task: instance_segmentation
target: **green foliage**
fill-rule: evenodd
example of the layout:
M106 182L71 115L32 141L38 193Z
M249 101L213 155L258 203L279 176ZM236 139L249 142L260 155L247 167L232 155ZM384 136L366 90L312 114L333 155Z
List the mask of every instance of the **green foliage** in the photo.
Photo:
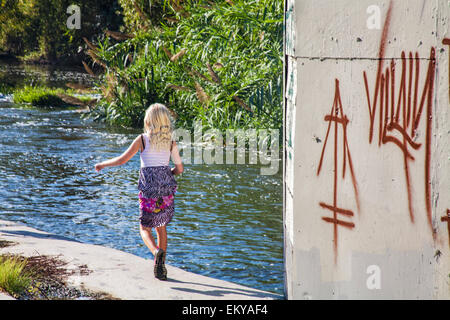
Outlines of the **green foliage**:
M97 85L103 90L104 98L91 115L99 119L103 119L113 124L138 127L142 126L143 113L150 103L159 102L166 104L177 114L177 126L190 128L195 120L201 120L205 128L282 128L282 50L283 2L276 0L261 0L257 1L235 0L232 5L225 1L159 1L162 6L160 25L142 20L142 28L133 34L134 38L119 42L107 38L98 42L98 47L91 55L95 63L103 65L105 72ZM138 20L132 21L130 29L139 29ZM132 13L125 13L126 18ZM131 2L123 0L122 4Z
M22 261L15 257L10 257L0 256L0 288L2 289L11 295L16 296L18 295L27 289L31 283L31 279L30 275L23 271L26 264L26 260Z
M14 88L14 87L8 84L2 83L4 82L0 82L0 93L5 95L10 94L13 92Z
M61 98L62 95L71 95L73 94L72 90L67 90L60 88L50 88L42 86L25 86L23 87L14 89L12 93L14 102L20 104L26 103L34 106L41 107L51 107L56 108L76 106L73 104L69 103ZM89 97L85 97L80 99L80 100L85 102L89 100Z
M79 0L3 0L0 9L0 49L13 55L36 59L43 58L51 62L64 59L67 61L79 59L78 47L84 45L82 37L90 37L108 28L116 29L121 23L121 16L115 12L120 8L117 1L101 0L97 1ZM66 9L72 4L79 5L81 12L81 29L68 29L66 23L69 16Z
M158 26L163 18L164 6L164 1L158 0L118 0L120 5L122 8L123 18L125 25L124 31L133 32L137 32L143 29L147 29L151 26Z
M21 1L6 0L2 0L2 5L0 8L0 48L4 51L14 54L22 53L26 51L26 46L34 48L38 45L36 36L29 33L32 29L34 24L32 19L28 16L26 9L25 11Z

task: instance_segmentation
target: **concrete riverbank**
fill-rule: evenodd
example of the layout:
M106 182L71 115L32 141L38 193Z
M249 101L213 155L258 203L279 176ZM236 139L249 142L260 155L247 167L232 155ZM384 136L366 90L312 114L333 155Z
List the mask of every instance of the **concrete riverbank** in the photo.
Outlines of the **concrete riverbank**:
M168 281L161 281L154 278L153 273L153 259L146 259L118 250L102 246L82 243L75 240L44 232L15 222L0 220L0 240L12 242L9 246L0 248L0 254L17 254L28 257L38 255L55 256L67 263L66 268L76 270L88 270L88 272L75 273L68 278L67 282L72 285L94 291L107 293L115 298L130 300L203 300L227 299L232 300L263 299L282 299L283 297L275 294L250 288L229 282L191 273L167 264L168 276ZM0 293L0 299L8 299L8 296Z

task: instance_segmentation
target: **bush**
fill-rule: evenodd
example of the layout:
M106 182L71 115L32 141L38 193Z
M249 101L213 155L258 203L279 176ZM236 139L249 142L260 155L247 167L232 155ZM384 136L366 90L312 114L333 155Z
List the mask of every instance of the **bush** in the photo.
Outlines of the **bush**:
M49 88L41 86L25 86L23 87L14 89L12 93L13 95L13 101L16 103L25 103L30 104L34 106L41 107L49 107L57 108L66 107L81 106L91 100L89 97L85 97L77 98L72 95L73 94L72 90L67 90L60 88Z
M49 62L67 61L79 59L78 48L84 44L82 37L89 37L101 33L107 28L112 29L119 28L122 22L122 18L119 12L120 8L117 1L103 0L92 1L84 0L73 1L69 0L29 0L25 1L9 0L1 0L0 5L0 50L18 56L22 56L36 60L43 58ZM66 22L69 16L66 9L72 4L79 5L81 12L81 29L67 29Z
M24 268L26 265L26 260L22 261L16 257L0 256L0 288L2 289L11 295L16 296L20 294L28 288L31 283L31 279L30 275L24 272Z

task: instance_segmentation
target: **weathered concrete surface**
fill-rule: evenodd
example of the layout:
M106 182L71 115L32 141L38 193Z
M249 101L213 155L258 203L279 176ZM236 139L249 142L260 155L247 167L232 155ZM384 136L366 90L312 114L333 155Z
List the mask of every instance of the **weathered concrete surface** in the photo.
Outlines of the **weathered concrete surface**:
M285 210L286 294L289 299L450 299L450 192L450 116L449 91L450 11L449 2L441 0L339 0L287 0L285 49L286 79L285 120Z
M124 252L110 248L96 245L86 244L70 239L40 231L15 222L0 220L0 239L14 242L16 245L0 248L0 254L11 253L25 256L44 255L58 256L62 260L68 263L66 268L76 270L81 266L86 265L90 273L86 275L73 275L68 279L68 283L91 290L105 292L118 299L147 300L202 300L227 299L234 300L257 299L278 299L283 298L278 295L191 273L166 264L168 272L168 281L161 281L153 277L153 260L146 259Z
M7 294L6 293L0 292L0 300L15 300L15 299Z

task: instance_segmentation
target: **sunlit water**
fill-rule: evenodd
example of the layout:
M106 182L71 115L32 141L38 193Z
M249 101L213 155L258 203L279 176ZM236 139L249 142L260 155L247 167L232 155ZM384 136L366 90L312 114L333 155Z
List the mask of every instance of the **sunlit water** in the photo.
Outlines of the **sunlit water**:
M94 169L94 163L120 155L140 132L135 130L116 130L88 120L81 120L77 111L27 109L5 102L11 99L3 94L0 101L0 219L19 221L35 228L89 243L102 245L125 251L149 259L153 258L140 238L138 217L137 186L139 163L138 155L125 165L120 167L108 168L98 174ZM176 197L176 212L173 220L168 226L168 248L167 263L188 271L241 284L263 290L283 294L282 168L277 175L265 176L260 174L260 167L256 165L200 165L186 164L183 175L177 177L179 187Z

